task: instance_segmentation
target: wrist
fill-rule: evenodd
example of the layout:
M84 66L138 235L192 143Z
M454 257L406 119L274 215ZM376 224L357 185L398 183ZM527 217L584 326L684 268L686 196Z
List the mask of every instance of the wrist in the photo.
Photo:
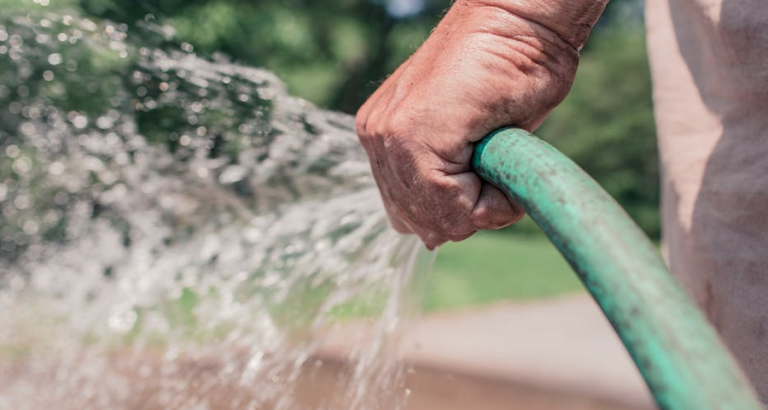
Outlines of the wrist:
M578 51L583 47L592 29L602 14L609 0L459 0L454 6L463 7L473 10L492 9L496 15L507 14L534 24L539 25L553 32L569 45Z

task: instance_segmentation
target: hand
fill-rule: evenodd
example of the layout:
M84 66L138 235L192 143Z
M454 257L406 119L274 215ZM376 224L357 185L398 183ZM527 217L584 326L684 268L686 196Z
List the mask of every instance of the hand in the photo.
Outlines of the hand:
M483 229L498 229L514 223L524 215L523 210L495 187L482 181L469 169L474 143L501 126L516 126L531 131L541 124L550 111L564 99L572 84L578 62L578 51L589 33L584 24L550 24L530 17L550 15L533 9L512 8L478 0L457 2L419 50L407 61L370 97L357 114L357 133L370 158L372 169L392 224L400 232L417 234L430 250L447 241L460 241ZM572 32L557 32L549 27L576 27ZM551 2L538 1L552 9ZM584 19L583 12L576 17ZM569 5L566 11L573 13Z

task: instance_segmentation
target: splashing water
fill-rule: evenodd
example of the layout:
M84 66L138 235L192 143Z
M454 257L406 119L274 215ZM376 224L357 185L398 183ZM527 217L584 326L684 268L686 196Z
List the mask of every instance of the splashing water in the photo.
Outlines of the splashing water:
M90 20L44 1L33 10L5 10L0 20L0 314L0 409L389 409L402 405L401 367L393 353L400 333L416 310L419 285L432 259L413 238L403 238L390 230L350 117L320 110L287 95L281 83L269 72L232 64L220 55L208 60L195 55L190 44L175 45L166 29L148 24L135 28ZM349 355L331 360L314 355L336 325L353 315L375 318Z

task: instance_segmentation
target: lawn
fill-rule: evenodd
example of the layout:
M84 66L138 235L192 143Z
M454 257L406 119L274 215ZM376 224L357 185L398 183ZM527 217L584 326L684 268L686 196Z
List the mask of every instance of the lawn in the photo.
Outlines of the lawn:
M565 260L543 235L517 235L508 233L482 232L461 243L450 243L441 247L425 295L425 310L437 310L456 309L510 299L529 299L549 297L572 292L584 292L583 287Z

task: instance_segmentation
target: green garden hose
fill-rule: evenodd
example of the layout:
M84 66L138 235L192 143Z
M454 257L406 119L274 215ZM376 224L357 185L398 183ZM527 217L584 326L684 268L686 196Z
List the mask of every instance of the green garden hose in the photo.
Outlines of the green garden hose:
M550 145L523 130L508 128L494 132L477 145L473 158L473 166L478 174L504 191L518 202L541 228L569 262L608 318L635 362L661 409L666 410L762 410L756 395L732 357L697 307L668 271L656 248L624 211L601 187L573 162Z

